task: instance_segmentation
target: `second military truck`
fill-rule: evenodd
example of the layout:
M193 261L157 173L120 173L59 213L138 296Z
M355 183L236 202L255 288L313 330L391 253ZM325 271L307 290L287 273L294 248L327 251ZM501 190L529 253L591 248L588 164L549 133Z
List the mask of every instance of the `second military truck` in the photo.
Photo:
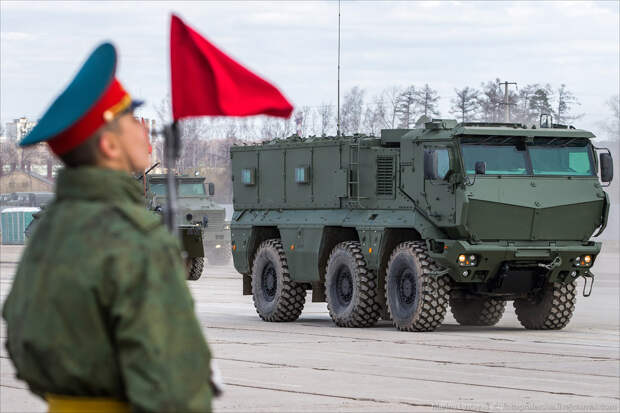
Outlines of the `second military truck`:
M177 175L175 179L177 184L178 204L177 208L176 221L185 251L187 253L188 279L197 280L202 274L205 256L209 265L223 265L228 263L230 259L230 236L229 225L225 220L225 208L213 201L214 187L212 183L205 183L205 178L201 176ZM148 208L154 211L162 211L166 207L167 191L167 176L159 174L147 174L146 191Z
M527 329L561 329L567 325L575 308L577 279L584 276L590 291L593 280L592 267L602 245L589 239L605 229L610 203L603 187L611 181L613 173L611 154L594 146L592 132L554 124L529 127L519 124L464 123L436 118L417 129L382 130L380 138L362 136L300 139L296 137L231 148L234 195L234 213L231 226L234 266L243 276L243 294L252 294L258 315L266 321L291 321L300 317L308 290L312 290L312 301L326 301L331 318L338 326L357 327L371 326L381 317L390 318L397 329L411 331L432 331L442 323L448 306L460 325L494 325L501 319L508 301L513 301L519 322Z

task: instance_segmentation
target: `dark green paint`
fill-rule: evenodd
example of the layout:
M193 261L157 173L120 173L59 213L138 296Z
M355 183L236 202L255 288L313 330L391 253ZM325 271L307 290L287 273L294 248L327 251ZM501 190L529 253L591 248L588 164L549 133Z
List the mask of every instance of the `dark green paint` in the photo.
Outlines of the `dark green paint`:
M430 246L443 244L446 248L432 252L433 258L446 269L455 282L482 282L494 278L503 262L508 261L523 265L547 264L557 256L562 262L546 275L549 280L569 281L565 272L574 270L571 260L581 254L598 254L601 244L589 241L595 231L606 226L609 202L597 176L533 175L527 171L522 175L469 175L465 172L461 149L463 139L478 144L493 137L499 142L514 142L518 150L528 151L533 144L568 144L583 140L592 159L592 169L598 171L598 163L590 139L595 136L587 131L567 128L539 129L510 124L458 124L453 120L434 120L425 124L424 128L383 130L380 138L363 136L301 139L295 136L255 145L232 147L231 152L235 211L231 227L235 267L240 273L249 274L257 239L265 236L282 238L292 279L306 282L320 282L323 272L325 234L328 228L338 228L360 242L369 267L382 273L395 240L424 239ZM460 253L475 253L483 257L476 270L481 273L464 277L456 259ZM425 151L430 163L435 159L449 170L446 177L425 175ZM245 185L240 178L242 169L254 169L257 178L252 185ZM306 183L295 182L295 169L308 167L309 179Z

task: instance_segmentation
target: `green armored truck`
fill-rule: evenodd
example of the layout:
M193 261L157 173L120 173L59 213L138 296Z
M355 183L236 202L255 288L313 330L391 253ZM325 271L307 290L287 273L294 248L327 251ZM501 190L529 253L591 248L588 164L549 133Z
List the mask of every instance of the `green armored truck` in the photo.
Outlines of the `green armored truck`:
M225 209L213 201L214 185L211 183L205 184L205 177L180 175L175 178L177 183L178 205L176 220L184 249L187 253L188 279L193 280L199 279L202 273L204 264L204 256L210 265L224 265L230 260L230 233L228 224L225 220ZM162 211L166 207L167 189L166 175L154 174L147 174L146 191L147 207L154 211Z
M231 148L234 200L231 243L235 268L243 277L243 294L252 295L258 315L266 321L293 321L301 315L308 289L314 302L326 301L330 316L337 326L358 327L372 326L381 317L390 318L397 329L409 331L432 331L442 323L448 306L460 325L495 325L502 317L508 300L513 302L520 323L527 329L561 329L567 325L575 308L577 278L585 277L584 295L589 295L594 277L591 270L602 245L590 239L605 230L610 204L604 188L612 180L613 169L610 151L595 147L592 132L550 123L529 127L519 124L497 123L460 123L453 120L435 119L416 129L383 130L380 137L362 136L300 139L296 137Z

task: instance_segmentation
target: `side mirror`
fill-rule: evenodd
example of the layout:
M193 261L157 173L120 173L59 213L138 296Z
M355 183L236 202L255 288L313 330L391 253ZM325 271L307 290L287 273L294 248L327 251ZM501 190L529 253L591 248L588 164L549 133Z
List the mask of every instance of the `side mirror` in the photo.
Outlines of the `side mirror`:
M612 157L610 153L601 153L599 158L600 160L601 177L601 181L605 183L610 183L613 179L613 161Z
M478 175L485 175L486 173L486 162L482 161L476 161L475 164L475 174Z
M435 151L429 150L424 150L424 179L436 179L435 171L437 170L437 155Z
M213 196L215 192L215 188L214 183L210 182L209 184L208 182L208 192L210 196Z

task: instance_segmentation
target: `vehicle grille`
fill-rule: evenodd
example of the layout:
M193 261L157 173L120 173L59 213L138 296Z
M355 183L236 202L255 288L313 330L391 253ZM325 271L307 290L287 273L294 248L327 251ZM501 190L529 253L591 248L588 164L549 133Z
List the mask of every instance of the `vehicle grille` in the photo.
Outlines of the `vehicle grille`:
M377 195L383 195L390 196L394 194L394 157L388 156L377 156L377 184L376 191Z

